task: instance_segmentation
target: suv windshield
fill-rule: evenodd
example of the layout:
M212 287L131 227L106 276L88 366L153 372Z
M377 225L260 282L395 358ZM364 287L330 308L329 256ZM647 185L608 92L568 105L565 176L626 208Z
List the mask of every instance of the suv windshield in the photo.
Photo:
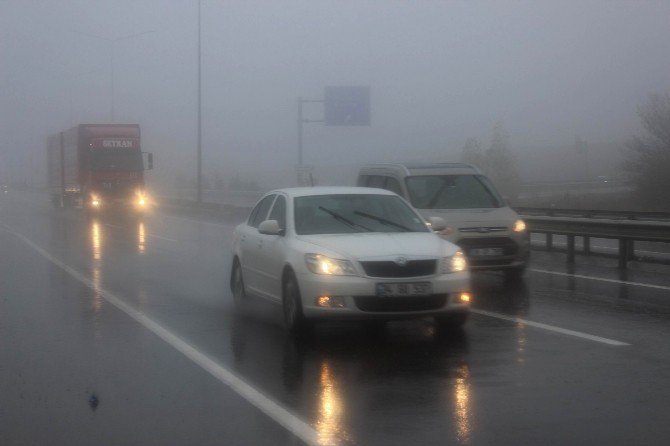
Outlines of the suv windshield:
M143 170L143 164L141 152L135 149L122 149L116 148L107 150L104 149L91 151L91 168L94 170L111 170L134 171L139 171Z
M418 209L461 209L484 208L496 208L504 206L504 201L498 194L488 179L482 175L437 175L433 176L414 176L405 178L411 204Z
M356 232L428 232L428 228L417 214L407 206L403 200L396 196L389 195L359 194L349 195L325 195L298 197L294 199L295 231L301 235L352 233Z

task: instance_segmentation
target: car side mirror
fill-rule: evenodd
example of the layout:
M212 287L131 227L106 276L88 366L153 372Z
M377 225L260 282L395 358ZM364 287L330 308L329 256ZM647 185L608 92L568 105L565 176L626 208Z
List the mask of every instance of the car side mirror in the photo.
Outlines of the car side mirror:
M153 168L153 155L152 153L148 153L147 158L147 166L148 170L154 169Z
M447 225L444 219L440 217L429 217L427 220L432 230L438 232L446 229Z
M278 220L265 220L259 225L258 230L261 234L270 235L283 235L284 231L279 225Z

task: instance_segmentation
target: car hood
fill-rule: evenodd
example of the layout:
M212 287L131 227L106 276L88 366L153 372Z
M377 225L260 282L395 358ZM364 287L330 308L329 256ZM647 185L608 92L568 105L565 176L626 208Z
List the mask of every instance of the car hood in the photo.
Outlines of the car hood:
M442 217L449 226L465 227L470 226L502 226L511 227L515 220L519 218L517 213L509 207L504 207L500 208L474 209L419 209L418 211L424 218L433 217Z
M459 249L454 245L444 240L432 233L367 233L312 235L302 235L297 237L301 241L315 246L315 251L319 251L316 247L324 248L329 251L322 254L329 255L337 254L341 256L360 260L394 258L401 256L409 258L437 258L454 254Z

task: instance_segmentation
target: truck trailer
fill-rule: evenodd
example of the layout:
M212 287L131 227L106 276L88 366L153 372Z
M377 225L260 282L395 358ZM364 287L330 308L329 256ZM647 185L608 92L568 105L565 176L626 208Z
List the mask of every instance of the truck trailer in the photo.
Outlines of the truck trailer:
M149 199L146 192L144 174L146 157L146 170L153 168L153 157L151 153L141 151L140 129L138 124L81 124L70 129L51 135L47 142L47 160L48 182L53 203L57 207L71 207L77 205L95 211L113 208L120 208L142 210L149 206Z

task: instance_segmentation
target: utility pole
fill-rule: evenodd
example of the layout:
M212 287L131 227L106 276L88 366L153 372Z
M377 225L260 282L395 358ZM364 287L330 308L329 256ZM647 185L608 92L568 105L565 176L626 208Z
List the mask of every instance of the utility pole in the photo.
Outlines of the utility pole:
M201 83L201 0L198 0L198 51L197 88L197 157L197 204L202 205L202 118L202 106Z
M297 123L298 127L298 135L297 139L298 143L298 168L301 168L303 164L303 108L302 106L303 102L302 97L298 97L298 119Z

